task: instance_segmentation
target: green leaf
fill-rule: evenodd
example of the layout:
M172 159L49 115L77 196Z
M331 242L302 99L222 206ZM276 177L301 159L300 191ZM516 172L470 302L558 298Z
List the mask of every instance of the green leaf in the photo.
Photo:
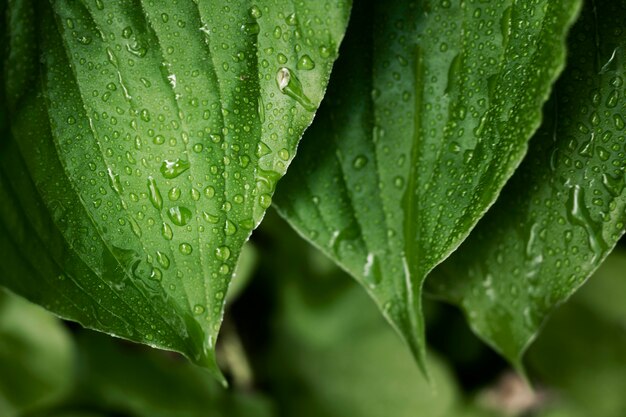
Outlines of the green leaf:
M265 262L255 283L257 291L275 298L273 311L269 320L271 326L267 336L269 340L267 352L257 357L257 378L262 380L274 399L280 415L306 417L338 417L349 416L370 417L389 416L398 417L422 415L430 417L460 415L454 412L461 404L459 391L453 376L444 362L435 355L429 356L428 364L431 371L432 383L428 383L420 374L410 353L380 315L375 305L351 278L329 260L297 236L283 221L273 216L261 225L261 232L272 235L259 249ZM242 323L250 328L259 326L257 309L248 309L248 314L240 317ZM259 347L255 345L252 357L259 354Z
M613 269L610 265L624 260L624 252L620 254L611 254L605 263L569 302L557 309L547 322L536 342L529 350L528 357L529 369L541 383L559 391L562 399L571 403L581 416L621 417L626 409L626 399L624 395L626 388L626 314L622 314L619 321L607 314L603 301L597 298L597 291L601 288L609 292L602 292L607 298L621 296L623 312L623 301L626 297L626 290L623 283L626 276L626 269ZM598 303L590 303L590 297L595 297Z
M108 337L90 332L82 332L77 336L78 362L79 373L76 393L62 408L69 410L106 410L110 414L143 417L203 417L222 416L243 417L254 416L263 417L272 415L271 404L261 395L225 389L206 373L178 357L165 354L158 351L148 351L131 346L125 346Z
M338 417L350 415L369 417L387 415L396 417L415 416L417 411L430 417L447 416L458 404L458 394L455 382L449 370L436 355L430 355L428 362L432 384L426 381L414 365L414 360L394 333L379 316L375 308L359 288L354 286L325 305L308 306L293 285L288 285L286 293L286 307L280 311L273 349L272 362L276 377L273 382L277 391L276 395L283 400L284 415Z
M0 415L7 417L18 416L31 411L51 406L63 399L72 387L74 366L73 361L73 344L69 334L60 322L42 309L4 290L0 290Z
M495 205L464 244L441 268L446 277L434 277L430 283L434 292L458 304L463 308L474 331L516 365L520 365L521 356L550 312L578 289L600 264L624 232L626 219L626 169L624 120L626 109L624 82L626 38L623 34L623 20L626 16L626 2L588 2L570 38L571 55L566 72L557 84L552 100L546 105L544 124L531 143L528 156Z
M585 305L592 309L606 321L618 324L626 325L626 304L624 301L626 298L626 252L623 248L617 247L600 266L594 274L592 279L585 284L584 289L576 299L580 303Z
M285 173L304 129L308 126L321 99L347 22L350 0L332 2L271 0L222 2L185 0L177 2L121 1L65 1L41 2L23 0L10 3L7 13L10 48L4 62L4 77L12 134L0 153L0 195L4 203L0 209L0 247L8 258L2 262L0 283L62 316L103 332L181 353L218 374L213 347L222 318L225 296L241 248L269 206L276 182Z
M253 276L258 262L258 251L251 242L247 242L243 247L241 251L240 256L233 275L233 281L229 289L227 296L227 303L234 302L244 290L249 283Z
M422 365L424 353L424 328L421 312L421 288L426 275L458 246L494 200L526 151L526 143L541 121L541 106L564 62L564 37L579 7L576 0L553 2L544 0L533 2L494 1L486 2L372 2L355 11L355 20L322 110L302 146L301 153L276 198L278 208L293 226L359 280L377 301L385 316L401 332Z

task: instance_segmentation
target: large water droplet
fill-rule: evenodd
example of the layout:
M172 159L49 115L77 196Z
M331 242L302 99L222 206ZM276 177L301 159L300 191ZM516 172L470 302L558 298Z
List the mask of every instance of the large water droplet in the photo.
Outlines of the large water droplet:
M608 246L603 238L602 231L602 226L593 220L585 204L584 197L584 190L578 184L570 188L570 192L568 200L568 217L571 223L584 228L588 238L589 246L593 253L593 262L597 261L608 248Z
M149 198L153 206L159 210L163 207L163 201L162 197L155 180L151 177L149 177L148 180Z
M183 226L187 224L191 220L192 214L188 208L180 206L171 207L168 211L168 215L171 220L175 225L179 226Z
M188 161L180 159L174 160L164 160L161 166L160 171L165 178L170 179L176 178L189 169L190 165Z
M217 258L218 259L222 261L225 261L229 259L231 254L230 248L226 246L221 246L217 248L216 247L215 254Z
M315 111L315 106L308 97L304 94L302 84L293 72L284 66L277 71L276 80L277 85L280 91L296 101L304 108L309 111Z

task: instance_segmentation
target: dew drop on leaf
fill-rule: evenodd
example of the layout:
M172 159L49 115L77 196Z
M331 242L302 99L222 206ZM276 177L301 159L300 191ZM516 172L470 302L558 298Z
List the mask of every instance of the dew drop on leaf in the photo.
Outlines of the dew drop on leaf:
M162 164L160 170L163 176L168 179L173 179L179 176L190 168L190 165L188 161L180 159L174 160L165 160Z

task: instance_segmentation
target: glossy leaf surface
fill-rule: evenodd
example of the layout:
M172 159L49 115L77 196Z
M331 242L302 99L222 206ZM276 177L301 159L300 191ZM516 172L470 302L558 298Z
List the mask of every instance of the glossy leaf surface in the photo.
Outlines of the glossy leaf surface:
M227 291L241 247L269 207L276 182L285 173L304 129L308 126L321 99L348 19L349 1L304 1L263 0L256 2L186 1L172 2L132 1L20 1L11 2L7 10L9 49L4 64L6 96L12 135L1 151L1 201L0 246L7 259L0 264L2 284L62 316L89 327L132 340L183 353L192 360L217 372L213 346L220 326Z
M421 311L421 286L427 274L460 244L496 197L526 151L526 143L540 122L542 105L553 81L564 64L564 42L566 30L576 15L578 1L411 2L365 3L357 10L323 109L303 142L300 155L277 195L277 207L295 228L359 280L375 298L386 317L399 330L421 362L424 355L424 332Z
M567 70L557 84L552 100L546 105L544 125L531 142L529 154L494 206L465 243L440 269L447 277L434 276L430 283L434 292L460 305L465 312L474 331L514 363L518 365L522 354L551 310L577 290L601 263L624 233L626 218L626 143L625 128L626 106L624 80L626 74L625 59L626 38L622 25L626 14L626 1L588 2L570 38L570 55Z

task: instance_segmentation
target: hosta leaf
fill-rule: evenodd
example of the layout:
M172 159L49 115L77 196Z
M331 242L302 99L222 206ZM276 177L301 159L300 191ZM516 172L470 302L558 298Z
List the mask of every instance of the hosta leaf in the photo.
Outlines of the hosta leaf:
M623 394L626 389L626 326L626 314L622 314L619 322L606 313L604 303L600 297L621 296L621 305L623 309L626 292L623 282L626 277L626 269L613 269L624 261L624 253L617 255L617 249L596 272L586 285L564 305L558 308L548 320L545 327L528 352L528 367L540 382L559 390L560 397L571 402L580 415L593 415L599 417L620 417L626 409L626 399ZM598 302L594 304L590 303L590 297L596 298Z
M308 126L320 101L346 25L349 0L292 2L283 0L223 1L44 1L12 0L7 11L10 49L4 63L7 98L13 139L1 151L2 237L0 245L10 259L2 265L0 283L63 316L87 326L125 338L184 353L194 361L216 371L213 348L222 317L225 295L241 248L269 206L276 182L286 171L303 130Z
M73 382L73 355L74 351L70 335L60 322L42 309L0 288L0 414L4 417L20 416L31 411L51 406L61 401L70 390Z
M278 208L291 224L365 285L392 324L399 330L419 359L424 353L421 288L426 275L459 245L495 198L526 151L526 142L540 123L540 110L554 78L564 64L564 35L576 13L578 0L517 2L496 0L484 2L370 2L355 22L325 106L303 144L302 154L288 175L277 198Z
M622 23L626 17L626 1L589 1L570 39L571 54L566 72L557 84L552 101L546 105L544 124L531 143L528 157L503 192L498 202L459 250L442 267L445 278L433 277L431 284L436 293L457 303L463 308L474 330L484 339L514 363L519 363L521 355L536 333L549 312L579 288L604 259L624 232L626 217L625 171L626 167L625 130L626 106L624 82L626 37Z

